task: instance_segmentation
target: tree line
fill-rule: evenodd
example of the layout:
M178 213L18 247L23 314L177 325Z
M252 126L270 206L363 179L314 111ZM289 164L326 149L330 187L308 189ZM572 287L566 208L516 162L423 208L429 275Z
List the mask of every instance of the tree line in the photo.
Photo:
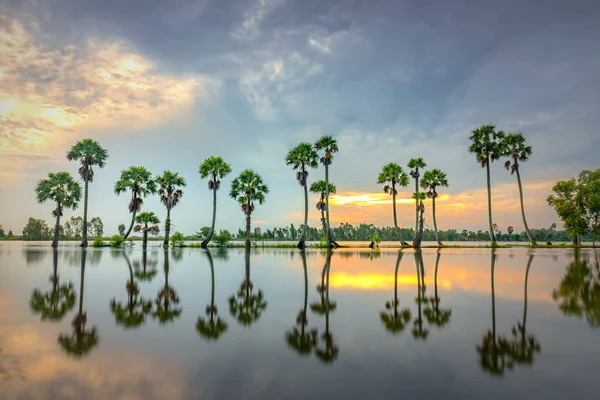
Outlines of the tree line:
M438 189L450 186L446 174L440 169L425 170L427 165L422 157L408 160L408 173L398 164L393 162L385 163L375 183L383 185L383 191L391 195L395 239L403 246L420 247L422 240L431 240L430 233L424 227L425 200L431 198L434 239L441 245L443 240L452 240L437 230L436 205ZM304 192L304 220L297 236L299 248L305 248L305 241L315 236L308 226L308 191L318 195L317 209L321 215L322 229L320 235L324 237L329 247L338 247L336 240L344 238L344 227L331 228L329 199L336 191L336 185L329 180L329 170L339 149L337 141L333 136L323 136L313 144L304 142L291 149L285 157L285 163L296 172L296 179ZM158 234L160 219L153 212L141 212L144 200L149 195L158 194L167 211L164 226L164 246L169 243L172 210L182 198L186 180L177 173L167 170L156 177L144 166L132 166L123 170L114 187L114 194L128 193L131 199L128 207L131 219L128 229L118 229L124 240L134 231L143 233L145 244L148 233ZM504 157L507 171L516 174L520 200L520 209L527 239L531 245L537 245L536 237L528 226L524 207L521 168L533 152L522 133L505 133L492 125L482 125L471 132L469 150L486 171L488 206L489 239L494 247L498 240L492 213L490 164ZM578 179L557 183L547 201L555 208L575 244L580 244L582 235L590 231L595 239L600 223L600 170L582 172ZM64 209L77 209L82 196L82 186L67 172L57 172L40 181L35 189L38 202L52 201L56 204L52 214L56 219L52 245L56 247L60 238L60 219ZM264 203L270 190L261 175L251 169L245 169L231 181L229 196L238 202L246 220L244 234L246 246L251 246L252 228L252 215L256 206ZM104 168L109 153L97 141L88 138L76 142L67 153L67 160L79 162L79 176L84 183L83 198L84 204L81 245L88 246L87 212L88 185L93 181L95 167ZM213 191L212 224L201 245L205 248L214 236L217 205L217 192L220 188L221 180L231 173L231 166L220 157L212 156L201 162L198 171L202 179L208 179L208 189ZM397 221L396 198L399 189L410 185L410 178L414 179L415 225L412 230L399 227ZM318 168L320 163L324 168L324 179L308 184L309 170ZM412 236L412 245L405 241Z

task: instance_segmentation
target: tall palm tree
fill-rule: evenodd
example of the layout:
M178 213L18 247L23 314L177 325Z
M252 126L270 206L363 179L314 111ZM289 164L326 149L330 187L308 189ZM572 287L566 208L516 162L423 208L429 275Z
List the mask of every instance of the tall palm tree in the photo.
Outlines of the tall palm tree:
M56 208L52 211L52 215L56 217L52 247L56 248L58 246L60 227L60 218L63 214L63 209L76 209L81 198L81 187L68 172L48 173L48 178L39 181L35 190L38 203L43 203L49 200L56 202Z
M122 170L120 178L115 184L114 188L114 192L118 195L127 190L130 190L132 194L131 200L129 204L129 210L132 215L131 223L127 231L123 237L125 240L130 234L134 225L136 214L141 208L143 204L143 198L150 194L156 193L156 183L151 174L145 167L139 166L132 166L127 169Z
M289 151L285 159L286 165L291 166L295 170L297 170L296 178L304 190L305 203L304 212L304 222L300 240L297 247L301 249L305 248L305 243L307 231L308 217L308 194L307 181L308 173L307 168L317 168L319 157L316 151L310 143L301 143Z
M136 216L135 220L137 223L134 228L135 232L143 231L143 250L147 250L147 245L148 233L154 234L158 234L160 229L158 225L160 222L159 218L152 212L143 212Z
M85 267L87 254L85 248L82 250L81 265L80 292L79 293L79 306L78 311L71 325L74 331L70 334L59 334L58 341L61 347L66 353L75 358L80 358L89 353L94 347L98 345L99 339L95 325L90 330L86 330L87 316L87 312L83 310L84 289Z
M76 300L73 283L71 282L60 284L58 272L58 251L55 247L53 250L53 274L49 279L52 284L52 289L45 293L37 288L33 291L30 302L30 306L33 312L41 314L41 320L61 321L68 312L74 307Z
M211 229L206 238L202 241L201 246L202 248L206 248L214 234L215 224L216 219L217 191L220 187L221 179L222 179L231 172L231 168L229 164L224 161L221 157L215 156L211 156L204 160L202 164L199 167L199 173L201 178L205 178L210 177L208 184L208 188L213 191L213 211Z
M439 238L436 217L436 199L438 196L437 187L447 187L449 186L446 174L439 169L433 169L425 172L421 181L421 187L425 190L427 190L427 197L432 199L432 210L434 227L436 238L438 245L443 245Z
M409 182L409 178L400 165L390 162L384 166L378 176L377 184L384 184L383 190L384 192L392 195L393 205L393 213L394 225L400 242L402 246L407 246L408 244L403 238L397 222L396 198L397 192L396 186L407 187Z
M489 125L483 125L473 130L469 139L472 143L469 147L469 152L475 154L477 160L482 167L486 167L488 203L488 210L489 228L492 246L496 246L496 239L493 228L491 193L490 163L500 159L504 153L502 143L505 136L505 132L496 130L496 125L487 124Z
M229 194L233 199L237 200L240 205L242 210L246 216L246 239L245 243L246 247L250 247L251 216L255 208L255 201L262 205L265 200L265 195L269 193L269 189L267 185L263 183L262 177L257 173L250 169L246 169L239 174L232 182L231 189Z
M80 246L87 247L88 243L87 239L88 231L87 225L88 199L88 183L93 181L94 174L93 167L97 165L100 169L104 167L109 153L96 141L90 138L80 140L71 147L66 156L69 161L78 160L80 164L79 173L84 183L84 212L83 221L82 242Z
M237 292L228 299L230 313L241 325L248 326L256 322L260 317L267 306L267 302L264 298L263 292L260 288L256 294L253 291L254 286L250 278L250 248L246 246L245 253L245 278L242 282Z
M291 331L286 331L286 341L289 347L295 350L301 355L307 355L311 353L317 342L317 330L313 328L310 332L306 332L306 326L308 323L307 315L308 295L308 279L306 259L306 254L302 250L301 255L303 265L304 277L304 300L303 307L299 312L296 318L296 324Z
M316 204L316 208L321 212L321 220L323 227L323 233L326 237L327 233L327 223L325 215L326 205L326 200L327 186L324 180L318 180L320 181L313 182L310 187L310 193L320 194L319 200ZM328 186L329 190L329 194L335 194L337 191L335 184L330 181Z
M210 304L206 306L206 314L209 318L207 319L198 316L196 327L197 332L206 340L217 340L226 331L228 327L227 323L218 316L217 309L215 302L215 284L213 258L209 250L207 250L206 253L208 259L211 272L211 300Z
M414 180L415 178L415 193L419 194L419 181L420 173L419 169L425 168L428 165L424 162L423 158L419 157L420 158L411 158L406 166L410 169L409 173ZM417 199L415 208L416 212L415 223L415 235L417 235L419 219L418 221L419 209L419 202Z
M329 166L331 165L333 158L333 154L339 151L337 142L338 141L331 136L324 136L315 142L314 147L316 151L323 151L323 155L320 160L325 167L325 184L326 188L325 199L326 220L327 224L326 235L329 246L335 246L331 233L330 219L329 200L330 191L329 186Z
M181 187L185 187L186 183L185 179L177 173L172 172L168 170L165 170L162 175L158 176L156 180L157 185L159 186L158 191L161 201L167 210L167 217L165 221L165 236L163 244L164 246L168 246L169 242L169 236L171 224L170 214L172 208L178 204L183 194Z
M451 315L451 309L442 309L439 307L440 303L440 299L438 295L438 274L439 262L441 257L441 253L438 247L436 258L434 281L434 297L430 298L429 299L432 308L427 308L423 311L429 323L441 328L442 327L449 323Z
M153 317L157 319L161 325L174 321L175 318L181 316L182 308L176 306L179 304L180 300L175 289L169 285L168 277L169 273L169 253L167 249L164 250L164 266L165 282L160 291L159 291L155 300L155 309L152 314Z
M117 301L114 297L110 303L110 311L114 314L116 324L121 325L126 329L135 329L140 327L145 321L147 315L151 312L152 306L152 301L145 299L139 295L140 292L138 283L134 279L134 274L132 265L126 253L122 253L128 266L129 272L129 279L126 284L126 289L128 296L127 305Z
M525 137L522 133L511 133L505 136L503 145L504 151L504 156L509 158L505 163L505 168L513 174L516 172L520 198L521 212L526 233L529 241L531 245L537 245L528 227L525 215L523 197L523 192L520 174L520 162L522 163L527 162L532 153L532 146L527 145Z
M411 320L412 316L410 309L405 308L400 311L398 310L399 304L397 283L398 279L398 272L401 260L403 255L402 251L399 251L396 262L394 280L394 297L391 301L387 301L385 304L386 311L380 311L380 318L386 329L393 334L398 334L404 330L407 323Z

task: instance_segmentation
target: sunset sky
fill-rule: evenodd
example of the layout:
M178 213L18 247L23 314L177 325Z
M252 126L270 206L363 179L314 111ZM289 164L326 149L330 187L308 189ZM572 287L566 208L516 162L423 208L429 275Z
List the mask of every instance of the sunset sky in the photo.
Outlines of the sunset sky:
M262 175L272 191L254 214L255 225L264 228L302 222L303 193L283 159L290 148L302 141L312 142L325 133L336 137L340 145L329 174L339 189L331 208L332 222L391 224L391 200L375 182L382 166L391 160L405 166L411 157L423 157L430 168L446 170L451 187L439 191L438 224L441 229L486 229L485 172L467 151L470 131L480 124L493 123L506 132L523 132L534 149L530 161L521 166L529 226L540 229L560 220L545 201L555 181L577 175L583 169L599 168L600 44L599 3L591 1L437 1L427 2L391 0L360 1L222 0L128 0L7 0L0 7L0 224L19 235L29 216L51 221L53 205L35 203L34 186L50 172L65 170L77 175L77 164L66 162L65 153L78 138L93 137L110 153L106 168L97 171L90 189L90 215L103 218L106 236L117 232L118 223L129 223L128 195L114 196L113 186L123 168L143 164L156 175L167 169L179 172L189 181L182 202L172 211L174 229L190 234L211 223L211 193L196 171L203 158L218 154L232 164L233 173L225 179L219 194L218 227L236 231L244 225L243 213L228 195L230 180L244 168L253 168ZM509 225L522 229L516 181L499 161L492 168L494 220L504 232ZM414 224L414 205L409 201L412 187L399 195L399 223L405 227ZM144 209L166 217L157 195L145 200ZM311 198L311 224L317 225L319 216ZM309 180L323 179L323 169L311 171ZM432 226L429 201L425 224ZM64 215L82 215L82 209Z

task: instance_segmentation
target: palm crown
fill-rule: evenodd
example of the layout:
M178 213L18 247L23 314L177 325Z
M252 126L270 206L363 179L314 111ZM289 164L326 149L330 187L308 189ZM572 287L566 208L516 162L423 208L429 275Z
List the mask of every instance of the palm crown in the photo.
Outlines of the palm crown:
M159 218L152 212L142 212L136 216L135 220L138 224L135 229L136 231L143 230L150 231L148 232L158 231L159 227L155 224L159 224L160 222Z
M199 173L202 179L212 176L213 179L209 180L208 185L210 190L218 190L220 186L220 180L230 173L231 169L230 165L223 160L223 158L216 156L211 156L204 160L204 161L199 167Z
M448 187L449 185L446 174L442 171L438 169L434 169L425 172L422 179L420 184L423 189L428 190L427 196L431 198L437 196L436 188L441 186L442 187Z
M159 186L158 193L161 199L161 202L169 209L177 205L183 195L183 191L177 187L185 187L186 183L185 179L177 173L172 172L166 169L161 176L156 177L156 182Z
M115 184L114 188L114 192L118 195L128 189L132 191L132 200L129 206L131 212L139 210L143 203L143 199L141 198L150 194L156 193L156 182L152 179L152 175L145 167L137 166L133 166L122 171L120 178Z
M326 190L326 182L323 180L318 180L320 181L313 182L310 187L310 189L309 189L311 193L320 194L324 194ZM334 195L337 191L337 189L334 183L330 182L329 183L329 193Z
M489 125L483 125L473 130L469 139L472 143L469 147L469 152L475 154L477 160L481 163L482 167L486 166L488 159L492 161L500 159L503 154L503 147L502 143L506 135L503 131L497 131L495 125L487 124Z
M314 146L315 150L322 150L325 152L324 156L320 160L323 165L330 165L333 159L333 154L338 152L337 140L331 136L324 136L315 142Z
M304 185L308 174L305 170L306 167L317 168L319 157L314 147L309 143L304 142L289 151L285 159L286 165L291 166L295 170L299 170L297 173L297 179L300 185Z
M42 204L48 200L51 200L57 202L58 206L53 212L54 217L58 214L62 215L62 208L69 208L76 209L81 198L81 187L79 183L75 181L71 175L67 172L58 172L56 173L49 173L48 178L40 181L39 182L36 188L37 201Z
M75 160L79 160L80 164L79 173L83 181L92 181L94 174L92 167L96 165L100 168L104 168L109 153L96 141L90 138L80 140L68 151L66 156L69 161Z
M532 146L527 145L525 137L522 133L511 133L506 135L503 141L503 146L504 156L511 158L505 162L505 168L513 173L515 172L518 167L518 162L524 162L528 161L529 157L532 153Z
M395 163L388 163L383 167L381 172L379 173L377 183L385 185L383 189L385 193L393 194L397 194L397 190L395 188L396 185L400 186L405 187L409 184L409 178L401 166Z
M232 181L230 193L229 194L233 199L237 200L246 214L250 214L254 209L254 202L258 202L259 204L263 204L265 200L265 195L269 193L269 189L267 185L263 183L262 177L253 170L248 169L241 172L239 176Z
M416 179L417 178L419 177L419 171L418 173L419 168L424 168L428 165L424 162L423 158L419 157L420 158L411 158L408 163L407 166L411 169L410 173L412 177Z

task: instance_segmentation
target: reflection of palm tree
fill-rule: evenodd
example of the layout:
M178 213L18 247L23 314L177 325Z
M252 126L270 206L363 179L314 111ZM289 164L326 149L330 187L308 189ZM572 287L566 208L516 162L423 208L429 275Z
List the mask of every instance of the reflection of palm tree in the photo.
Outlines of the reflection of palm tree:
M70 335L66 334L59 334L58 341L61 347L66 353L74 357L79 358L87 354L98 344L99 340L95 326L90 330L86 330L85 327L87 320L87 313L83 309L84 287L84 283L86 256L86 251L84 247L81 254L81 269L80 290L79 305L78 312L72 322L73 331Z
M534 353L540 352L541 347L539 341L532 335L527 336L526 331L527 307L527 300L528 278L531 265L534 257L533 255L529 255L525 276L524 293L524 304L523 319L522 324L517 322L517 326L512 328L513 340L509 344L509 350L512 360L519 364L533 364Z
M416 301L418 308L418 315L414 322L414 326L412 330L412 334L415 339L419 339L426 340L429 333L428 329L423 327L422 308L422 304L428 301L426 297L425 273L423 263L422 253L420 249L416 249L414 254L416 266L418 290Z
M497 341L496 336L495 302L494 277L494 273L496 256L495 249L492 249L491 258L491 285L492 307L492 330L487 332L483 338L482 344L476 347L476 349L480 356L480 365L483 370L489 372L494 375L503 375L505 367L512 367L512 363L507 363L506 358L508 350L508 344L505 340L501 338Z
M316 329L311 330L307 335L305 327L308 322L307 318L308 284L308 279L306 259L306 255L304 250L302 250L301 255L303 264L304 276L304 304L296 319L296 324L291 331L286 331L286 340L289 347L297 351L299 354L304 355L310 354L316 345L317 337L317 333Z
M160 324L164 324L168 322L172 322L175 318L180 316L182 309L176 306L179 304L180 300L175 289L169 285L168 279L169 269L169 254L168 250L164 250L164 262L165 284L158 293L157 297L155 300L155 309L152 314L154 318L158 319Z
M394 334L398 334L404 330L407 323L411 320L412 316L411 311L407 308L405 308L400 311L398 309L399 303L397 285L397 280L399 267L403 254L401 250L398 254L395 268L394 285L394 298L390 301L386 301L385 306L387 311L381 311L380 316L381 320L388 331Z
M579 249L575 249L575 255L574 260L569 266L558 288L553 291L552 295L555 301L562 301L559 307L563 314L570 316L585 317L589 325L593 327L600 327L600 267L596 258L596 264L592 268L588 267L588 260L581 260Z
M57 273L58 258L57 249L53 248L53 274L49 279L52 284L52 290L48 292L44 293L37 288L33 291L30 302L30 306L33 312L41 314L41 320L61 321L64 317L75 305L76 297L74 290L73 283L63 284L59 284L59 277Z
M133 260L134 274L135 278L142 281L150 281L156 276L158 272L156 268L157 264L157 260L153 258L154 259L148 260L147 257L147 251L143 251L142 256L142 260L141 265L139 260ZM148 265L151 268L147 269Z
M247 326L251 325L259 319L262 313L267 308L267 303L264 299L262 290L259 289L257 294L253 294L253 285L250 279L250 248L246 246L245 253L245 278L237 292L229 298L229 308L232 315L242 325Z
M216 340L227 330L228 326L217 314L217 308L215 305L214 297L215 293L215 284L213 258L209 250L207 250L206 253L209 263L211 272L211 300L210 305L207 305L206 309L206 313L209 317L208 322L205 318L199 317L196 325L196 329L203 338L207 340Z
M316 347L315 354L320 360L326 363L331 363L338 357L339 349L337 345L335 345L333 336L330 331L329 316L330 312L335 311L337 304L329 299L329 276L332 252L330 247L327 250L326 261L321 278L321 285L316 287L320 294L320 303L314 303L310 306L312 311L321 315L325 315L325 331L321 336L321 338L324 342L325 346L324 348Z
M449 321L451 316L451 309L439 309L440 299L438 296L438 273L439 261L441 257L440 249L438 248L436 258L435 272L434 283L434 297L428 299L431 305L431 308L426 308L424 311L425 316L429 324L431 324L441 328L446 325Z
M134 279L133 269L130 261L126 253L123 253L129 269L129 279L126 284L126 288L128 295L128 303L125 305L113 298L110 303L110 311L114 314L117 325L121 325L127 329L132 329L139 328L145 321L146 315L149 314L152 308L152 302L141 297L139 297L139 287L137 283Z

